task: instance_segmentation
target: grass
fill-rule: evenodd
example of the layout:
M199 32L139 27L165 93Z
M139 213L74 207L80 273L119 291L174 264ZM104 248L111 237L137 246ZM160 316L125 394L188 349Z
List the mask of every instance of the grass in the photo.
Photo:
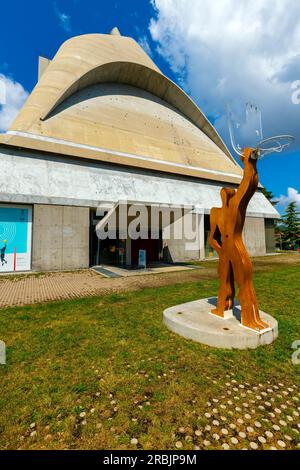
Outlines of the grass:
M176 442L180 441L184 449L193 449L195 445L203 447L203 438L195 437L194 432L208 425L206 402L216 397L225 397L227 380L235 380L250 387L260 384L266 388L281 383L285 387L300 387L299 366L293 365L291 359L291 343L300 338L300 323L299 266L283 265L259 271L254 277L260 308L275 316L279 323L280 336L274 344L252 351L228 351L210 348L184 339L168 331L162 323L162 311L169 306L203 297L216 296L218 282L214 279L112 295L1 310L0 337L7 344L7 366L0 365L1 392L0 397L0 449L30 448L41 449L128 449L132 448L157 449L174 449ZM287 428L292 438L289 448L295 448L299 440L297 432ZM261 420L268 414L254 405ZM132 438L138 438L137 446L130 443ZM209 445L219 449L221 443ZM224 410L225 418L232 419Z

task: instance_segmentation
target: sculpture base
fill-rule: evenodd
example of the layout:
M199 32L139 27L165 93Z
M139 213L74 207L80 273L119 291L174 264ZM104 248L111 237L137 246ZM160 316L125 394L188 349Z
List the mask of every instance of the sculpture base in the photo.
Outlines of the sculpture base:
M260 346L271 344L278 336L278 323L274 318L264 312L260 311L260 316L270 327L260 331L256 331L241 325L241 307L236 303L233 310L227 312L225 318L218 317L210 312L216 307L217 302L217 298L208 298L186 303L168 308L164 311L163 316L165 325L172 331L188 339L213 347L228 349L254 349Z

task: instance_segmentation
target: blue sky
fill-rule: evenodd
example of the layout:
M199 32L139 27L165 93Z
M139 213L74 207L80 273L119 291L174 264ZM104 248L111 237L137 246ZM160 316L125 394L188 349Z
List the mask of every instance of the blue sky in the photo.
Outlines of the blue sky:
M297 134L300 126L300 107L291 103L290 88L292 81L300 78L300 43L298 33L300 10L294 1L296 11L282 9L287 0L273 0L272 5L273 16L271 25L263 16L262 8L244 12L251 20L254 27L244 31L239 25L244 23L244 16L240 18L227 11L232 3L232 13L239 0L228 0L226 10L220 6L225 4L221 1L195 0L36 0L15 0L11 2L2 2L1 9L0 48L0 74L12 82L20 84L13 101L11 113L15 111L26 95L35 86L37 79L38 55L52 58L61 44L71 36L88 33L108 33L114 26L118 26L122 34L135 38L151 55L154 61L164 73L186 90L214 124L228 145L228 132L225 117L225 103L234 101L240 104L253 99L261 107L267 136L280 132ZM299 163L300 141L291 151L265 158L259 164L261 182L278 197L282 195L280 210L291 200L297 200L300 206L300 167ZM270 0L257 0L261 7L267 7ZM289 35L288 49L284 41L285 35Z

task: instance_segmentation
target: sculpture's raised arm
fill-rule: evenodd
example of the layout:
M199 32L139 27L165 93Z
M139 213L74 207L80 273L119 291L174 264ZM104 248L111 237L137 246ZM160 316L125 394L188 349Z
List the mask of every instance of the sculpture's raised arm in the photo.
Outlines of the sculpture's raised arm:
M235 195L232 199L232 204L242 207L246 208L249 202L256 190L258 185L257 159L255 155L255 150L248 148L244 149L244 155L242 158L244 165L244 171L242 180L237 190Z

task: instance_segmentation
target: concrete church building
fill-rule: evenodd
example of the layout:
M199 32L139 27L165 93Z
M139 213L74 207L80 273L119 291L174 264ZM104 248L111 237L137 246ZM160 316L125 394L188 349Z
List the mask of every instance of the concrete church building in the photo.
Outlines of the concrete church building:
M235 187L240 183L242 172L217 132L193 101L174 83L163 74L139 45L131 38L121 36L116 27L110 34L88 34L69 39L62 45L53 59L40 58L38 83L8 131L0 136L0 244L1 256L0 271L57 270L84 268L103 263L137 265L138 249L146 249L148 260L173 262L204 258L210 255L207 240L209 229L209 214L211 207L221 205L220 190L223 185ZM193 250L187 250L185 240L165 239L165 227L161 225L158 240L140 240L120 239L99 241L95 233L95 227L100 218L95 214L99 203L110 202L116 205L123 200L161 207L191 205L194 219L200 230L199 245ZM261 255L274 250L274 221L279 215L259 189L250 203L245 225L244 238L251 255Z

